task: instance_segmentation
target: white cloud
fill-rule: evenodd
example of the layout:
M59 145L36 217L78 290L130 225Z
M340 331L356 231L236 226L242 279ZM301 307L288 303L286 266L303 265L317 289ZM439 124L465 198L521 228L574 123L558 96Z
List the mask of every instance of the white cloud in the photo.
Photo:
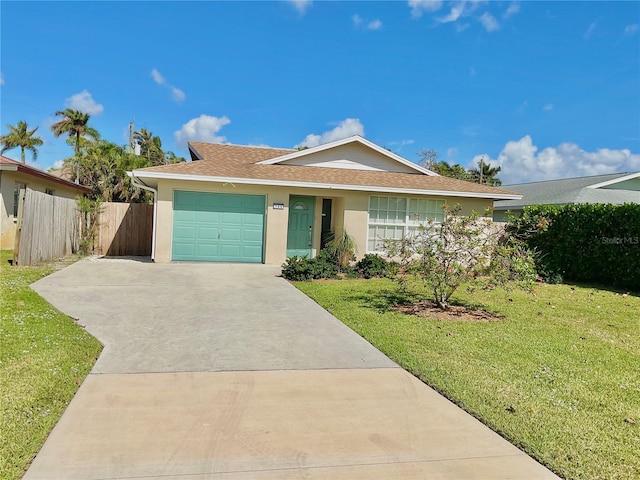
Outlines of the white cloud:
M182 126L180 130L173 132L178 144L181 148L185 148L188 141L199 141L215 143L226 143L226 137L217 135L221 128L231 123L230 119L226 116L220 117L211 116L202 114L198 117L190 120Z
M450 11L446 16L438 17L435 20L440 23L445 23L456 22L461 18L469 16L478 9L481 4L486 3L486 0L460 0L452 4ZM463 26L461 30L456 23L456 30L461 31L467 28L468 25Z
M379 30L382 26L382 24L381 20L377 19L374 20L368 23L366 28L369 30Z
M519 2L512 2L502 16L503 19L506 19L514 15L519 12L520 8L520 6Z
M58 160L53 163L53 165L49 168L55 170L59 169L63 167L63 160Z
M410 139L403 140L405 139L398 141L392 141L387 144L391 147L395 147L396 152L401 152L404 146L411 145L415 143L415 140L411 139Z
M155 83L163 87L168 88L171 92L172 99L177 103L182 103L186 99L186 95L184 91L168 83L164 77L157 69L153 68L151 72L151 76Z
M630 24L625 27L624 32L627 35L633 35L639 31L640 27L640 25L638 24Z
M546 104L543 108L544 111L551 111L554 107L554 105L550 103L548 104Z
M0 86L4 85L5 81L4 83L4 77L2 73L0 71Z
M312 147L346 138L350 136L357 135L364 136L364 126L360 123L359 119L348 118L340 122L335 128L334 128L321 134L308 134L303 141L293 147Z
M433 12L439 10L443 4L442 0L409 0L408 4L411 9L412 17L414 18L418 18L422 16L424 12Z
M171 87L172 94L172 98L178 103L182 103L186 98L186 94L180 89L176 87Z
M159 85L165 85L166 81L162 75L158 70L154 68L151 72L151 75L154 81Z
M450 147L452 148L447 149L446 156L447 154L447 159L450 160L454 158L457 154L458 153L458 149L454 147Z
M634 154L628 149L615 150L603 148L590 153L581 149L577 144L567 142L555 147L547 147L541 151L534 145L531 136L527 135L519 140L508 142L495 160L486 155L476 155L468 166L475 166L480 158L484 157L493 166L500 166L502 170L499 176L504 184L517 183L603 174L628 171L640 171L640 154Z
M458 20L462 15L464 11L465 2L460 2L454 5L453 5L451 9L449 14L443 17L438 17L436 20L441 23L445 23L454 22Z
M591 23L585 32L583 36L586 39L590 38L592 35L597 26L597 21L595 21Z
M474 67L470 67L469 74L471 77L475 77L477 75L477 71Z
M485 28L487 32L491 32L499 30L500 26L496 18L488 12L484 12L479 18L479 20Z
M288 0L301 15L305 14L307 9L313 4L312 0Z
M92 97L91 93L85 89L81 92L73 95L65 100L65 106L70 109L77 110L90 115L99 115L104 111L103 105L96 103Z
M357 14L354 14L351 18L355 28L359 28L362 27L369 30L379 30L382 26L381 20L377 19L370 21L364 18Z

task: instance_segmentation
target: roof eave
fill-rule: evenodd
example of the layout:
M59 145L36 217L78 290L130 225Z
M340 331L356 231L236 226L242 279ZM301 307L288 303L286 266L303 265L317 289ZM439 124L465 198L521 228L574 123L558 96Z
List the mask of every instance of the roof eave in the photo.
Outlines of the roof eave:
M478 192L435 190L378 186L338 184L282 180L260 179L237 177L223 177L155 172L147 172L139 170L134 170L126 173L131 174L140 179L171 180L177 180L241 184L314 188L337 190L363 191L383 193L395 193L449 196L454 197L483 198L497 200L518 200L523 197L518 194L496 194L485 192Z
M79 185L58 177L56 177L47 173L26 165L18 164L14 165L10 164L0 164L0 170L5 171L17 172L34 177L70 188L75 189L85 194L92 193L92 189L83 185Z

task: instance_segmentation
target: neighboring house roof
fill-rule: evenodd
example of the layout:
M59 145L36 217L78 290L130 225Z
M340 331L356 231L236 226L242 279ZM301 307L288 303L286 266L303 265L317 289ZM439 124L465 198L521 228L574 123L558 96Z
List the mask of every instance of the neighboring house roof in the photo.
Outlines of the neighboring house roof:
M78 190L81 193L91 193L92 189L85 186L76 184L33 167L24 164L15 160L0 155L0 171L9 171L18 172L37 178L61 185L70 188Z
M518 199L520 194L488 186L440 176L421 167L358 136L307 149L299 150L191 142L189 146L194 162L157 166L134 170L131 174L151 186L156 186L159 179L167 179L237 183L242 184L275 185L398 193L410 193L500 199ZM336 162L309 164L286 164L292 161L306 160L334 148L339 148L349 144L354 144L374 150L392 165L396 163L401 171L386 171L376 168L360 168L356 165L344 165L340 168L335 167Z
M494 210L498 211L513 210L521 210L524 206L541 204L550 205L559 205L577 203L610 203L614 204L633 203L640 203L640 172L633 173L620 173L536 182L511 185L505 187L522 195L522 200L501 200L494 203Z

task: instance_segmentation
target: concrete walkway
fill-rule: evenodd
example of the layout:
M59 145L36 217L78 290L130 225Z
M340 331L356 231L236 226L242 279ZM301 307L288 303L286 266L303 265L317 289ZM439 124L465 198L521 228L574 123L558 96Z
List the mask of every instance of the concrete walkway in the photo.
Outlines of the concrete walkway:
M26 474L25 479L149 479L333 479L337 478L450 479L549 479L557 477L463 411L394 364L389 359L277 275L280 269L262 265L186 264L163 265L124 260L82 261L35 283L32 288L58 308L76 319L106 345L103 353Z

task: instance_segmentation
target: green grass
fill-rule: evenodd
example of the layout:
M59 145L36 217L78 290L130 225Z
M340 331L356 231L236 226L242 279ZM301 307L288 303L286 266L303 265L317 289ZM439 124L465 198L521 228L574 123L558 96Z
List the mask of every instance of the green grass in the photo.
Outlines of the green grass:
M60 263L29 267L12 267L7 263L12 253L4 250L0 255L0 479L20 479L95 362L102 348L99 342L65 315L55 309L30 289L29 285L60 267Z
M568 285L536 285L536 295L520 291L471 292L461 288L455 300L468 304L479 304L506 317L503 321L482 323L441 321L400 314L389 310L390 305L406 299L390 280L296 283L297 287L407 370L440 392L565 479L640 479L640 298L604 290Z

